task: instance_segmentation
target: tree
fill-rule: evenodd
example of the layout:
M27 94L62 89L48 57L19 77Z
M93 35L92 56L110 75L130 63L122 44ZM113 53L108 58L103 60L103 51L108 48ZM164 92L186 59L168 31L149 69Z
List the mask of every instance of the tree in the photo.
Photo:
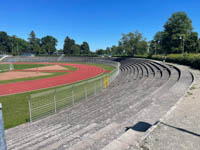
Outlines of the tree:
M111 50L108 46L105 51L105 52L107 55L111 55Z
M36 35L34 31L32 30L30 34L28 35L31 37L28 38L29 42L29 49L31 53L33 53L38 54L40 50L40 41L37 37L36 39Z
M17 55L18 55L24 52L27 52L28 48L28 42L23 39L19 38L16 36L10 36L10 38L9 36L12 48L12 54Z
M154 51L154 54L160 54L164 53L162 45L163 42L164 32L160 31L156 33L152 41L151 40L150 49Z
M78 45L72 45L71 49L71 53L72 55L79 56L80 54L80 46Z
M139 42L137 48L137 53L136 54L142 55L146 53L147 53L148 45L148 43L144 40L143 40Z
M185 12L177 12L173 14L172 15L165 24L164 27L164 31L162 43L163 47L164 48L166 53L181 53L181 48L183 40L186 40L191 33L193 29L192 25L192 21L189 18Z
M188 36L186 40L185 41L184 46L185 44L185 52L191 53L189 52L196 53L197 53L199 48L199 44L198 33L196 32L191 32Z
M81 54L88 55L90 52L89 44L87 42L83 42L81 46L80 47Z
M99 55L104 55L105 53L106 52L102 49L98 49L97 51L96 49L96 54Z
M12 47L11 49L11 43L9 37L6 32L2 32L4 31L0 32L0 53L12 52L11 51Z
M114 55L112 56L117 55L117 46L113 45L111 48L111 54Z
M135 54L139 54L145 52L143 51L147 51L147 46L148 46L146 41L143 37L141 33L137 31L133 32L131 32L127 34L123 34L121 39L119 43L119 45L122 45L123 49L129 54L127 55L134 56Z
M57 40L57 39L51 36L46 36L42 38L41 41L41 46L42 50L43 50L47 53L51 55L52 54L56 51L56 46L58 41Z
M150 43L150 50L149 48L150 52L148 53L153 54L157 54L156 51L157 47L156 49L156 42L153 40L151 40Z
M64 41L64 43L63 50L64 54L72 54L72 46L75 45L75 41L72 39L71 39L67 36Z

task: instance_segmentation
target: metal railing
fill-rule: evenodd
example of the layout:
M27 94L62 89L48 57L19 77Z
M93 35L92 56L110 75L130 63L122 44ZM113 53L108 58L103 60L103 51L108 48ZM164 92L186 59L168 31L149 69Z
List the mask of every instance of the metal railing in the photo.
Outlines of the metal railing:
M100 64L104 64L113 66L116 68L111 72L107 73L91 79L72 84L60 87L56 87L56 88L30 95L28 100L29 108L30 122L43 118L49 115L57 112L64 108L71 107L72 107L77 103L82 100L86 100L91 97L96 95L105 88L116 78L119 73L119 69L120 65L119 63L109 60L92 58L70 58L62 57L60 61L59 62L74 62ZM22 58L18 58L10 59L9 62L27 62L58 62L58 58L54 57L49 58L41 57L26 58L26 57Z

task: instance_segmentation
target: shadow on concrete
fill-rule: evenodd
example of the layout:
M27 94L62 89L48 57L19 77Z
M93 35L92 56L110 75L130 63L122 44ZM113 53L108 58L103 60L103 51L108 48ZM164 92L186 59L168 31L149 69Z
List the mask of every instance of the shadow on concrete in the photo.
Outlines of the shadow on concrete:
M176 127L171 125L165 124L167 123L160 122L160 124L167 126L180 131L190 134L196 136L200 137L200 134L195 133L182 128Z
M152 125L148 123L144 122L139 122L133 126L129 127L126 127L125 131L128 131L130 129L140 132L146 132Z

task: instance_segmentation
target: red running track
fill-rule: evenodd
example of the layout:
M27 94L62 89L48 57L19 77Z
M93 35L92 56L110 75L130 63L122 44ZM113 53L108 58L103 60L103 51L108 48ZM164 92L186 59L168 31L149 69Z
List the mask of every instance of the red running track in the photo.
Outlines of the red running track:
M92 66L83 64L76 64L58 63L29 63L21 62L15 64L43 64L62 65L76 67L78 71L74 71L67 74L53 77L43 79L27 81L12 83L4 84L0 84L0 96L2 96L20 93L28 92L30 91L42 89L55 87L58 86L65 85L73 83L95 77L103 73L104 73L104 69L96 66Z

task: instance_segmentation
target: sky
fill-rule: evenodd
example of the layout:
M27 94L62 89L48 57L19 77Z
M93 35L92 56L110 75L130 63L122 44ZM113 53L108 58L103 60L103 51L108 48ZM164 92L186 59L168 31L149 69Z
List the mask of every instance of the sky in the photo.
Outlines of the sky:
M0 31L4 31L11 35L15 35L27 40L31 31L34 30L38 39L48 35L54 36L58 41L57 49L63 48L64 38L68 36L76 41L77 44L81 44L84 40L88 42L92 51L102 48L110 47L113 45L117 45L123 33L133 32L137 30L142 33L147 40L151 40L157 31L163 31L163 26L172 13L179 11L185 11L193 23L194 31L200 33L200 0L17 0L0 0Z

